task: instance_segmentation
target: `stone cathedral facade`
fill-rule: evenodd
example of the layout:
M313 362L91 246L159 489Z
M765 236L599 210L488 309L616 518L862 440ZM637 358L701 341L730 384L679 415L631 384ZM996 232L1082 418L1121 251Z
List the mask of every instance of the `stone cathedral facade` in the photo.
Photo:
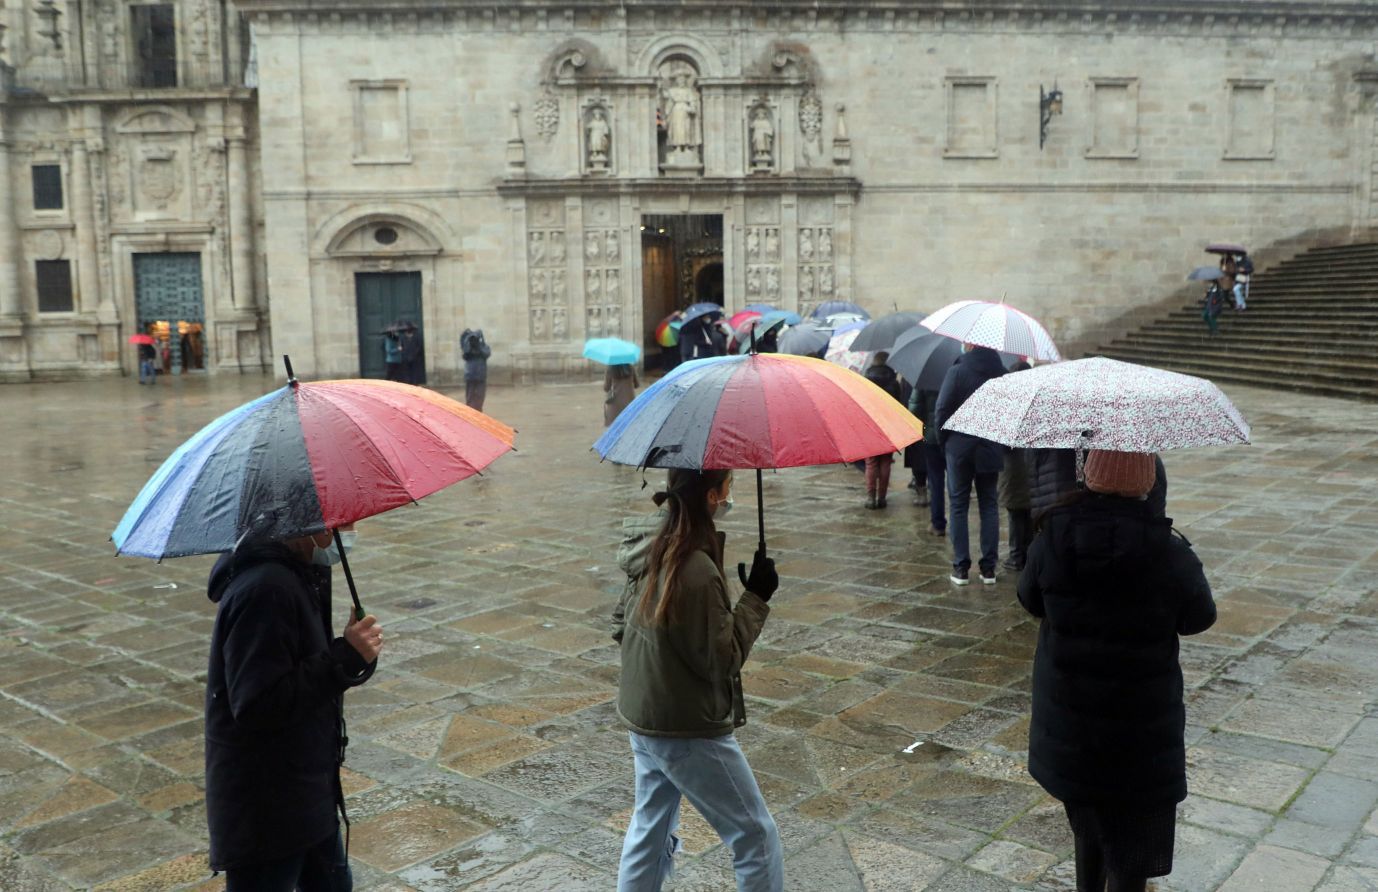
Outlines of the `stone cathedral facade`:
M730 311L758 301L805 312L827 299L851 299L877 312L933 309L953 299L1001 297L1039 316L1064 346L1110 331L1136 308L1175 294L1207 241L1243 241L1266 260L1303 246L1363 237L1378 226L1377 6L1331 0L992 2L549 2L240 0L236 5L174 0L170 15L132 0L9 0L0 147L9 177L1 184L0 277L0 376L131 369L130 334L171 335L176 298L198 283L202 317L181 327L202 353L181 347L180 368L259 368L286 352L304 376L380 374L382 328L407 320L422 328L430 381L456 380L462 329L485 329L496 375L583 371L579 348L587 337L616 336L644 343L665 313L698 299L720 299ZM71 307L58 300L51 259L71 262ZM50 203L51 165L61 168L64 206L38 210Z

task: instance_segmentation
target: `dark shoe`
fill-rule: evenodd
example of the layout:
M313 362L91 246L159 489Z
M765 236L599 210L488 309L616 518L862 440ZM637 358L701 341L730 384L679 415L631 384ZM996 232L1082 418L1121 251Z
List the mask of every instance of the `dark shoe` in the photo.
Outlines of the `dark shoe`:
M965 586L970 584L969 575L969 571L964 569L954 569L949 577L951 582L959 586Z
M1024 566L1024 562L1011 558L1007 558L1001 565L1002 568L1015 573L1022 572Z
M928 507L930 504L930 499L926 489L916 491L914 498L913 504L918 507Z
M881 495L876 501L875 507L878 509L885 509L887 506L887 502L885 497Z
M911 477L906 487L911 490L917 490L917 483L915 479Z
M873 496L868 496L864 504L865 509L876 509L878 506L876 498Z
M980 568L979 572L980 574L981 582L986 585L994 585L997 581L994 568L987 569L985 568Z
M928 531L929 535L940 538L945 538L946 534L945 529L940 529L935 526L930 526Z

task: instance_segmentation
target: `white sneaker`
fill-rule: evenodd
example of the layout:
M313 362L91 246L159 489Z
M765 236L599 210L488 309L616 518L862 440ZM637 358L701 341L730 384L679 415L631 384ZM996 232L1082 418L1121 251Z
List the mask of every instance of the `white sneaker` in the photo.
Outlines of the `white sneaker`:
M988 577L984 571L980 571L980 577L983 584L988 585L996 585L997 579L993 572Z

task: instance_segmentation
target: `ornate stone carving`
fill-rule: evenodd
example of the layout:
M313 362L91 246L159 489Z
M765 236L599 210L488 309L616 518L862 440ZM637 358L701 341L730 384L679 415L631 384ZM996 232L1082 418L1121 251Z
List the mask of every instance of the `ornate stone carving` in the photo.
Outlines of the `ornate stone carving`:
M567 340L568 334L567 309L562 306L556 306L551 309L551 332L552 340L559 341Z
M763 101L757 103L750 109L748 127L750 151L750 167L753 172L769 172L775 169L775 146L776 132L771 108Z
M595 230L586 232L585 237L585 257L588 262L592 263L596 263L601 255L601 233Z
M559 120L559 100L548 90L543 95L536 99L533 105L533 115L538 135L544 140L548 142L554 137L558 130Z
M761 246L760 229L753 227L747 229L746 238L746 254L748 261L758 261L761 256Z
M607 233L605 241L605 252L606 262L611 266L620 263L620 235L616 230L612 230Z
M701 153L702 139L702 108L698 82L698 71L691 62L682 58L672 58L662 63L658 72L660 87L660 119L663 123L665 140L665 154L662 169L667 172L696 172L702 169Z
M806 161L812 162L822 155L821 135L823 112L822 101L811 88L800 100L798 112L800 130L802 134Z
M564 232L560 230L555 230L548 233L547 251L551 265L563 265L566 258Z
M545 246L545 232L531 232L528 237L528 261L530 265L534 267L543 265L546 257Z
M612 128L607 107L600 102L590 105L585 114L585 171L591 173L607 173L610 168L610 160L612 148Z

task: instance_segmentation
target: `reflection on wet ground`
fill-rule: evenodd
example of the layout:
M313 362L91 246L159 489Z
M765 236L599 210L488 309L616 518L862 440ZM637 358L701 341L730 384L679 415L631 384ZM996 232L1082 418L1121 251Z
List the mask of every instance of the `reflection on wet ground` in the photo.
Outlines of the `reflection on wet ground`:
M601 392L595 382L490 390L487 410L520 429L519 450L479 478L362 525L355 565L365 603L387 625L389 646L375 680L348 697L352 744L346 773L358 889L609 890L632 797L630 752L612 706L618 662L605 620L622 582L613 560L621 517L651 508L639 471L599 464L587 448L601 430ZM783 832L790 889L1071 890L1070 840L1061 811L1023 771L1035 626L1013 600L1013 578L957 591L948 584L946 543L923 535L927 515L899 491L886 511L864 511L861 475L846 467L767 473L768 529L784 581L745 675L750 721L739 735ZM206 868L200 709L212 608L203 595L209 557L157 562L114 557L106 537L143 482L172 449L211 418L273 385L254 375L139 387L133 380L0 388L5 433L0 558L0 890L220 889ZM1217 627L1185 643L1192 796L1182 805L1175 873L1157 888L1346 892L1378 886L1378 595L1378 413L1370 406L1232 387L1231 394L1254 424L1255 446L1169 454L1170 512L1205 561L1221 607ZM730 856L704 821L686 807L676 890L731 889ZM750 558L755 513L740 510L727 521L730 563ZM740 480L736 498L749 504L750 479Z

